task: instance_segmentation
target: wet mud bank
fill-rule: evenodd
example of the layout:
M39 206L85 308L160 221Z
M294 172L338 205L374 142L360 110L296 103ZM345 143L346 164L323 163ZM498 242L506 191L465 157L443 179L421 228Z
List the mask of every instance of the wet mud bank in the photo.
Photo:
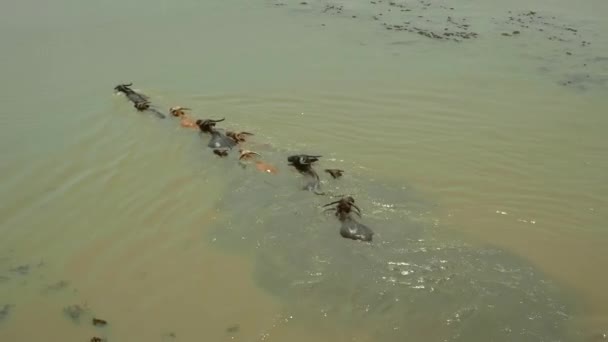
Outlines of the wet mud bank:
M362 25L369 26L370 30L383 30L395 37L409 36L410 38L423 37L417 44L424 44L426 39L431 42L459 44L470 43L480 40L497 40L498 44L519 51L522 58L531 58L540 62L537 71L539 75L547 75L556 83L562 86L580 90L608 87L608 60L601 46L606 43L606 37L587 22L531 8L506 10L492 13L481 13L477 10L473 11L468 5L442 1L429 1L425 0L409 1L378 0L349 2L341 1L288 1L274 0L266 2L268 6L285 10L302 15L314 15L324 19L333 26L339 25L339 19L355 20ZM331 28L323 22L322 27L330 33Z

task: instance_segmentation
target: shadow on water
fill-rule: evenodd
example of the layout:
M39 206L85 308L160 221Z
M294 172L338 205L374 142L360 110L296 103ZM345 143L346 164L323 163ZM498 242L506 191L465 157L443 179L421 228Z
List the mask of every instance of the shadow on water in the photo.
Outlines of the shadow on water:
M408 337L414 340L441 341L515 341L574 340L576 333L568 329L573 307L566 296L539 272L524 261L501 250L468 245L463 242L439 237L440 226L431 213L433 205L409 188L375 181L365 181L361 175L348 175L338 181L324 176L324 190L338 194L352 194L363 211L361 222L375 230L374 241L370 244L344 239L339 236L339 221L329 213L322 213L321 205L331 201L330 197L299 190L298 175L286 171L276 177L260 174L245 168L246 177L234 174L231 189L218 203L218 210L232 213L209 231L209 240L219 247L246 254L255 260L255 279L261 287L281 299L288 317L296 316L305 327L328 325L360 340L362 331L375 341L396 341ZM273 162L282 163L278 156Z

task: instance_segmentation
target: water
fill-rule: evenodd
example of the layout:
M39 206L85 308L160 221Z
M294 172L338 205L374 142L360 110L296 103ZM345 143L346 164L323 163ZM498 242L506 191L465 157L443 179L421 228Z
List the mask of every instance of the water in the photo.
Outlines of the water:
M89 340L93 335L115 340L190 341L404 341L602 341L608 329L608 295L605 290L607 173L606 97L608 73L605 5L602 1L518 3L478 2L364 2L285 1L182 2L134 1L102 3L13 1L0 4L0 38L3 43L0 128L0 341ZM220 159L211 154L203 137L181 128L173 117L163 120L135 112L125 98L111 94L116 83L131 82L163 109L177 104L191 107L196 118L227 118L224 127L254 131L253 148L280 170L275 177L239 167L234 158ZM340 238L338 221L318 208L333 199L300 191L301 179L286 167L286 155L302 152L324 155L318 168L337 167L347 171L339 181L323 175L323 188L335 194L351 193L363 211L362 221L376 232L372 246ZM410 24L434 32L444 28L446 15L480 36L458 43L432 39L406 31L386 30L386 25ZM531 11L545 18L516 28L507 18ZM76 322L63 312L71 304L87 309ZM93 327L89 321L93 315L110 321L106 328ZM519 36L501 35L519 29ZM554 35L567 41L548 40Z

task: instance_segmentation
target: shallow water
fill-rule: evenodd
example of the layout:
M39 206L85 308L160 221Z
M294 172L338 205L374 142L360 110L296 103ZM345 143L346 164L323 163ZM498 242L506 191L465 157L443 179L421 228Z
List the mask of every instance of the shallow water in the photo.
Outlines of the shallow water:
M101 3L11 1L0 4L0 38L3 44L0 126L0 341L87 340L96 335L113 340L189 341L198 340L285 341L489 341L601 341L608 332L608 295L605 290L607 173L606 151L608 57L606 5L603 1L524 3L360 1L349 2L299 1L166 2L133 0ZM222 160L210 154L205 137L179 127L177 121L135 112L125 98L111 93L116 83L131 82L163 109L177 104L192 108L196 118L227 118L222 127L255 131L250 146L280 170L275 176L239 167L234 156ZM286 156L298 153L323 154L317 170L336 167L347 171L338 181L322 173L322 188L333 194L352 194L363 211L362 222L376 231L372 245L341 239L338 221L319 207L334 199L301 191L302 178L286 166ZM408 21L420 29L466 31L479 33L477 38L449 42L387 27ZM534 11L534 21L519 27L508 18ZM62 311L72 304L86 309L77 321ZM93 315L110 321L106 328L92 327L89 321Z

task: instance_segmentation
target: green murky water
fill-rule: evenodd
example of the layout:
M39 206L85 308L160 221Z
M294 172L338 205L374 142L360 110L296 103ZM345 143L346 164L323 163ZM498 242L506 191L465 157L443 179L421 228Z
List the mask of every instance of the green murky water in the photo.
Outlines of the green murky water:
M95 335L113 341L138 340L163 341L602 341L608 332L608 295L605 290L607 173L608 141L605 137L608 80L607 7L602 1L529 3L404 1L300 1L172 2L155 0L100 3L11 1L0 4L0 38L3 44L0 126L0 341L88 340ZM182 128L174 118L160 119L134 111L124 97L112 94L114 85L130 81L163 110L175 105L191 107L195 118L227 118L222 127L255 132L248 146L279 170L272 176L238 166L235 155L219 160L206 146L207 138ZM344 168L345 176L337 181L322 173L322 188L333 194L352 194L363 211L362 222L376 231L373 245L341 239L338 221L319 207L333 199L299 190L303 180L286 166L286 156L299 153L323 154L318 168ZM74 304L83 310L75 319L64 311ZM106 327L92 327L92 316L109 320Z

